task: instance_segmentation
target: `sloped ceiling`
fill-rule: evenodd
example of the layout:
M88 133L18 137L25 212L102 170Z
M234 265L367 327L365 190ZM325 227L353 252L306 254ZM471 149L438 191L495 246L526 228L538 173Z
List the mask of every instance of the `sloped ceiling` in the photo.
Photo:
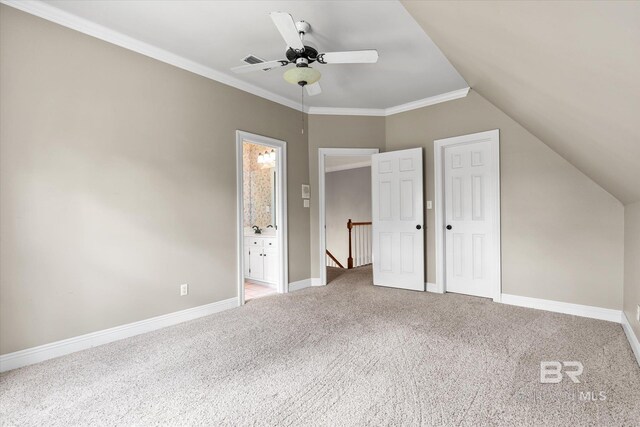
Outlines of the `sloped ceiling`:
M506 113L625 204L640 200L640 2L438 2L404 1L402 3L473 89Z
M284 0L222 1L178 1L156 0L98 1L57 0L35 1L0 0L16 7L120 45L162 60L178 57L179 67L191 63L190 70L196 69L210 77L215 75L224 82L296 108L300 102L301 88L283 81L284 69L276 68L268 72L237 74L231 72L232 67L246 64L241 59L250 53L266 60L284 59L287 47L268 14L273 11L283 11L291 14L297 20L306 20L312 27L304 41L325 52L376 48L380 56L377 64L313 64L322 74L322 94L305 98L305 104L310 107L335 108L384 109L430 98L467 88L467 84L398 1L288 1ZM424 69L429 69L429 79L422 78ZM151 48L141 48L141 41Z

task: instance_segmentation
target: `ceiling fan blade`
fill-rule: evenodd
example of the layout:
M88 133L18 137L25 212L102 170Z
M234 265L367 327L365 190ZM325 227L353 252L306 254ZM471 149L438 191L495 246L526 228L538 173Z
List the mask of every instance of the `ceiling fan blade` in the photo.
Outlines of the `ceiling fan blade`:
M262 70L266 70L274 68L288 65L290 61L284 60L273 60L275 61L270 61L240 66L234 67L230 69L236 73L243 73Z
M292 48L295 50L304 50L304 45L299 34L294 21L290 14L282 12L271 12L270 15L273 21L286 43L288 47Z
M331 52L318 54L317 61L324 64L333 64L356 63L376 63L378 59L378 54L377 50L361 50L359 51Z
M308 95L311 96L317 95L321 93L322 91L319 82L314 83L309 85L305 85L306 90Z

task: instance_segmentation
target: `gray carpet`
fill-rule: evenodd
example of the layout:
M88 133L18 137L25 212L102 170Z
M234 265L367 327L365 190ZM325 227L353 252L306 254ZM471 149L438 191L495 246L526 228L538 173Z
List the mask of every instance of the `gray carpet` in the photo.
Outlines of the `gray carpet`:
M347 269L327 266L326 269L326 276L327 284L331 283L332 282L344 273L348 271Z
M0 419L3 425L94 425L509 425L638 425L640 421L640 371L619 324L503 305L481 299L451 294L441 295L372 287L370 267L344 273L327 286L259 299L239 308L3 374L0 378ZM579 361L585 366L580 383L540 384L540 360ZM605 400L584 400L587 392Z

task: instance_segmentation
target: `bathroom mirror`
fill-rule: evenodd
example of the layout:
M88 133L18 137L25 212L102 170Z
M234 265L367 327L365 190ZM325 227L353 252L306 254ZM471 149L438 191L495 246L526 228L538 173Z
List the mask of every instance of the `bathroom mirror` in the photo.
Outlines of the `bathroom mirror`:
M256 226L263 230L271 226L275 228L276 213L274 208L276 204L276 191L275 152L271 147L244 142L243 147L243 176L244 186L243 191L244 213L244 227L249 228Z

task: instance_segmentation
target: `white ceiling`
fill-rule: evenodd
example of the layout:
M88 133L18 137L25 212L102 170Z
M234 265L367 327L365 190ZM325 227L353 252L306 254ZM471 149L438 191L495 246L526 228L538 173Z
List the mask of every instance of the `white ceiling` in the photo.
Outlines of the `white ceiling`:
M322 74L322 94L312 97L305 96L305 104L314 107L383 109L436 96L469 87L464 80L400 3L396 1L184 1L157 0L103 1L52 0L38 7L53 7L149 45L156 47L264 90L272 94L295 103L300 103L300 88L285 82L282 77L285 68L239 75L229 72L231 67L245 64L240 60L249 53L267 60L284 58L285 45L269 16L270 11L288 11L295 19L308 21L313 28L306 38L323 51L378 49L380 59L377 64L314 65ZM105 31L85 31L99 37ZM63 23L72 21L66 17L56 21ZM68 25L82 30L82 24Z

